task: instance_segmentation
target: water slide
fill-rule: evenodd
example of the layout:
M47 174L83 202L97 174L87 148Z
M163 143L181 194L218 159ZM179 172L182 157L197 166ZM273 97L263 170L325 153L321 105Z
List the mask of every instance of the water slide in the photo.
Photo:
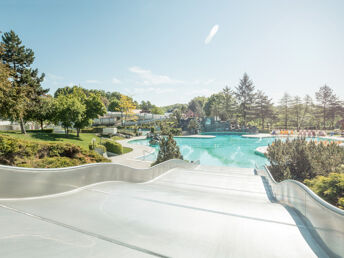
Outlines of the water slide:
M267 170L203 166L176 160L172 160L148 169L136 169L114 164L94 164L62 169L29 169L0 166L0 257L151 257L330 257L340 257L344 255L344 214L323 205L323 212L328 212L327 217L319 216L324 222L322 226L309 206L305 215L295 201L287 197L294 196L292 188L285 182L282 187L270 178ZM338 216L334 226L326 223L333 220L331 216Z

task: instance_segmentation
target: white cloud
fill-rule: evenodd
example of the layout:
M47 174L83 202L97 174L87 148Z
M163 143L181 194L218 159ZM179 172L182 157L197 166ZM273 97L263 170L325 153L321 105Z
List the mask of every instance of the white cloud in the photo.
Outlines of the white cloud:
M148 85L170 84L174 84L183 83L183 81L173 79L165 75L160 75L154 74L149 70L145 70L139 67L135 66L129 68L129 71L136 74L143 80L143 84Z
M112 84L119 84L122 82L120 80L114 77L112 80Z
M213 26L208 35L206 39L205 40L205 44L209 44L213 38L216 34L219 28L219 24L218 26L217 24Z
M92 84L100 84L101 82L97 80L86 80L85 83Z

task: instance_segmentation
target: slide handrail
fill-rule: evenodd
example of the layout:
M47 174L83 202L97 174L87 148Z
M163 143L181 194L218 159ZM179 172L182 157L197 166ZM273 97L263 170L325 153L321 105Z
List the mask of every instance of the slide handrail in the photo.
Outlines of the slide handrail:
M258 169L256 166L256 173L267 180L273 196L278 202L293 208L298 211L307 226L313 234L318 243L333 257L344 257L344 211L332 205L325 201L317 195L310 189L302 183L295 180L285 180L281 182L276 182L266 165L263 169Z
M174 168L192 168L200 164L197 162L191 163L177 159L172 159L149 168L142 169L129 167L124 165L111 163L96 163L64 168L25 168L0 165L0 199L25 198L56 194L74 190L78 188L97 183L108 181L121 181L137 183L141 183L149 181L157 177Z

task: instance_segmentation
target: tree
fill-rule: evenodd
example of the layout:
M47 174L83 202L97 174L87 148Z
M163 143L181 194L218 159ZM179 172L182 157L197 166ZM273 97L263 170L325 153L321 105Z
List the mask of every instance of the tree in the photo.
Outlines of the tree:
M221 113L221 106L223 102L223 95L219 93L220 94L212 94L207 100L204 107L205 113L208 116L214 116L215 118L219 118Z
M173 112L172 116L174 117L179 127L181 124L182 113L180 109L175 109Z
M325 84L325 85L320 88L318 92L315 93L316 97L316 99L319 103L320 104L322 109L323 123L323 129L326 129L326 120L328 108L333 99L334 96L333 91L330 87Z
M304 125L307 118L308 116L309 120L312 114L313 101L311 97L308 95L307 94L304 98L303 103L303 109L300 121L300 127L301 129Z
M189 129L191 133L198 133L198 131L200 128L200 126L197 120L195 119L191 119L188 125L188 129Z
M36 104L28 115L30 121L31 120L40 122L41 130L43 130L45 121L52 121L55 114L54 115L53 104L53 98L49 95L47 96L40 96L37 103Z
M299 96L295 96L295 97L291 99L291 105L290 109L291 109L293 115L293 119L296 127L298 131L300 130L301 122L302 112L304 107L301 99Z
M26 116L37 102L39 97L48 92L48 90L44 90L41 86L41 84L44 79L44 73L39 76L38 74L38 70L30 68L30 67L34 61L34 52L30 49L25 47L19 37L15 33L14 31L4 33L2 37L2 49L0 58L2 62L8 66L11 72L12 81L11 82L13 90L19 94L7 96L12 98L7 101L19 103L18 105L12 109L5 112L5 116L12 120L19 120L22 133L26 133L24 123L25 116Z
M205 102L206 102L206 98L204 97L194 97L188 104L188 109L192 111L197 117L203 117L204 115L204 110L203 110Z
M261 122L261 126L263 130L265 127L265 123L266 119L271 118L272 118L274 113L273 108L273 104L271 99L263 92L259 90L257 93L256 97L255 108L255 118L259 119Z
M75 123L82 120L84 115L86 111L86 107L82 102L81 104L80 98L76 97L74 94L66 95L61 94L55 99L54 104L54 111L55 115L54 120L55 123L61 123L62 126L65 130L66 135L68 135L68 129L74 126Z
M108 110L114 112L119 112L120 110L120 104L119 100L114 98L115 99L112 99L108 107Z
M77 130L77 137L79 137L80 130L92 124L92 120L96 118L101 115L105 114L106 113L106 109L101 99L100 95L97 95L92 93L87 97L81 98L80 101L85 107L85 113L82 115L80 120L76 120L74 124L74 126Z
M255 93L255 88L252 81L250 80L248 75L245 73L240 81L238 86L235 89L235 93L239 106L239 110L238 108L239 113L242 117L244 126L246 126L247 122L248 119L251 114L251 111L254 104L256 94Z
M151 166L156 165L165 161L172 159L183 159L178 146L177 146L176 142L173 138L172 134L169 134L167 138L163 137L162 137L160 141L159 146L160 147L157 159Z
M280 101L281 114L283 118L284 122L284 125L285 129L288 129L289 116L291 101L291 96L287 93L285 93Z
M152 110L151 108L151 113L154 114L156 114L163 115L164 113L163 109L159 108L161 107L153 106Z
M233 91L227 86L222 90L223 99L222 97L223 102L220 108L222 113L226 120L232 119L234 114L236 110L236 102Z
M125 122L127 118L128 114L132 113L132 110L136 108L135 104L133 103L132 99L127 96L123 95L122 94L119 103L119 107L121 112L125 114L124 121Z

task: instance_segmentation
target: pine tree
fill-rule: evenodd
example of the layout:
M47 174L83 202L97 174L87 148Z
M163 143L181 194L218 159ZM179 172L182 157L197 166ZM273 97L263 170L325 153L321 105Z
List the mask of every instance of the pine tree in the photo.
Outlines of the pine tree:
M156 165L165 161L172 159L183 159L178 146L177 146L176 142L173 138L172 134L169 134L167 138L163 137L161 139L159 145L160 147L157 159L151 166Z
M333 102L333 98L334 96L333 91L329 86L325 85L321 87L318 92L315 93L316 97L316 99L320 105L322 110L321 113L322 113L323 123L323 129L326 129L326 122L328 111L329 105Z
M222 102L221 108L223 115L226 119L227 120L232 119L236 110L236 102L233 91L227 86L222 90L223 99L222 97L223 104Z
M25 117L39 100L39 97L48 92L48 90L44 90L41 86L41 84L44 79L44 74L38 76L38 70L30 68L30 67L34 61L34 52L30 49L25 47L19 37L14 31L4 33L2 37L2 48L3 50L0 54L0 60L11 70L12 86L18 94L10 101L21 103L10 110L2 110L10 120L19 120L22 133L26 133L24 125L24 121Z
M248 75L245 73L240 81L238 86L235 89L235 95L236 95L239 106L239 113L241 116L243 120L243 125L246 126L248 119L251 114L251 113L254 103L256 95L255 92L255 88L252 81L250 80Z
M263 92L259 90L257 93L256 97L255 106L255 118L260 120L262 129L266 128L265 127L265 125L266 119L271 118L272 118L274 113L273 110L273 104L271 99Z
M289 118L291 102L291 96L287 93L285 93L280 101L281 109L281 113L283 117L284 123L285 130L286 129L288 129Z

